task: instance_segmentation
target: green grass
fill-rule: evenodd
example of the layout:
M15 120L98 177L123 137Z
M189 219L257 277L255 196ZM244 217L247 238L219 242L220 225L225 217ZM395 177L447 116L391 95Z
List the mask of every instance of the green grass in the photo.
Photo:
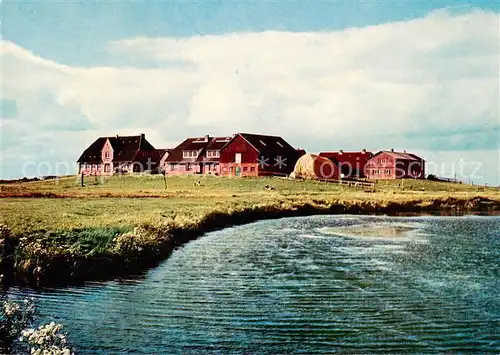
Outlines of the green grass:
M374 188L348 187L337 184L308 181L298 181L279 178L235 178L192 176L168 177L166 190L162 176L121 176L102 179L86 178L84 188L75 176L56 180L0 185L0 224L7 224L14 234L22 237L15 253L15 270L22 275L42 277L53 282L69 282L74 279L81 280L112 277L118 274L139 271L167 255L175 245L186 241L208 230L233 224L247 223L252 220L298 214L392 211L402 208L406 210L419 209L448 208L468 206L469 200L480 197L495 201L495 208L500 204L500 190L493 188L480 188L473 186L416 180L394 181L379 181ZM200 186L193 185L197 181L202 181Z
M199 216L219 208L239 208L250 207L256 204L294 203L339 200L348 201L403 202L411 200L430 200L449 197L466 198L481 196L500 200L500 190L493 188L480 188L468 185L433 182L422 180L398 180L377 182L374 193L371 189L341 186L337 184L308 181L298 181L279 178L231 178L203 176L180 176L167 178L167 189L165 189L163 176L151 176L132 176L110 177L102 179L85 178L85 187L81 187L78 179L74 177L36 182L9 184L1 185L0 198L0 223L6 224L16 233L25 233L40 230L70 230L75 228L110 227L133 227L148 221L180 215L189 218ZM53 198L32 198L4 197L23 195L29 196L36 193L49 194ZM201 181L201 186L194 187L194 181ZM273 190L265 189L266 185L273 186Z

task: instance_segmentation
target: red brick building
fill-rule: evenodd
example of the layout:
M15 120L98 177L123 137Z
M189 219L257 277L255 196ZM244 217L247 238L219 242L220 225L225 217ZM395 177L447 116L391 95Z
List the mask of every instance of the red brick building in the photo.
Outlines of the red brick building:
M128 136L100 137L89 146L82 154L78 160L80 174L89 175L111 175L115 173L140 172L157 169L159 163L160 157L157 151L146 139L144 133L136 136Z
M337 152L323 152L319 154L319 156L328 158L335 162L338 166L340 171L341 177L348 178L365 178L365 167L369 159L373 156L373 152L368 152L364 149L359 152L344 152L342 149Z
M204 137L188 138L175 148L167 151L165 158L162 161L161 169L171 175L196 174L209 174L220 175L220 149L230 141L232 137L211 137L207 135Z
M412 178L421 179L425 178L425 160L414 154L403 152L396 152L392 150L390 151L381 151L371 157L365 166L365 173L367 178L372 179L395 179Z
M294 148L281 137L243 133L238 133L221 149L220 153L221 175L228 176L265 176L278 175L282 176L289 175L293 170L298 159L304 153Z

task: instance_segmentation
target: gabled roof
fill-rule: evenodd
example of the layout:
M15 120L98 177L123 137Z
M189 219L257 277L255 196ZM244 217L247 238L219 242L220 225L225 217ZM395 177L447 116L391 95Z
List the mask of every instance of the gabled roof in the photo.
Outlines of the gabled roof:
M390 156L396 160L420 161L421 161L425 160L421 158L414 154L405 152L401 152L389 151L384 150L379 152L372 156L372 158L373 158L383 153L384 153Z
M206 148L208 150L219 150L223 148L232 138L233 137L214 137L209 143Z
M133 161L135 158L138 151L145 150L151 150L156 151L154 147L146 140L144 134L134 136L124 136L104 137L100 137L87 148L80 157L77 162L82 163L98 163L102 161L101 153L106 141L109 141L113 149L113 162L128 161Z
M77 161L79 163L99 164L102 160L102 149L108 138L109 137L99 137L85 150Z
M323 152L319 154L319 156L326 157L335 161L341 164L348 164L354 168L357 164L362 165L366 164L369 158L373 156L373 153L364 151L358 152L349 152L339 151L337 152Z
M299 152L281 137L277 136L243 133L239 133L234 135L232 139L225 145L229 145L236 137L241 136L245 140L262 156L277 156L279 155L284 157L293 156L298 156Z
M150 143L146 141L145 137L141 135L137 136L128 136L120 137L122 136L108 138L109 139L114 151L113 157L113 161L133 161L136 155L139 150L156 150Z
M183 151L199 151L199 155L195 161L199 162L206 161L219 161L219 158L206 158L205 155L206 150L220 150L232 137L189 137L179 145L171 150L169 155L166 160L167 162L176 163L185 161L189 162L193 162L193 160L185 159L183 157Z
M164 157L164 155L171 152L172 150L171 148L168 148L164 149L156 149L157 152L160 158L160 159Z

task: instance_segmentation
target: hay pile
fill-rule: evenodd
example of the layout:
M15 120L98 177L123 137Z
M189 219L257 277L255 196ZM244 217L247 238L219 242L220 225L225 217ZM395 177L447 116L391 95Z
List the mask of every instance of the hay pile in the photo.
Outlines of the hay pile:
M339 179L339 169L332 161L327 158L319 156L312 154L306 154L301 157L297 162L294 170L290 177L300 179Z

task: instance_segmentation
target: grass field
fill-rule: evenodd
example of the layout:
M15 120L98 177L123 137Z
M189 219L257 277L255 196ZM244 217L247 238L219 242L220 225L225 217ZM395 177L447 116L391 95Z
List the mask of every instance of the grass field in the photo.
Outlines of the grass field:
M0 184L0 224L5 224L20 238L14 253L14 271L28 277L44 277L46 283L79 280L110 278L120 274L142 270L165 257L178 245L214 228L243 223L258 219L317 213L362 213L429 210L447 208L497 209L500 204L500 192L498 188L479 188L475 186L416 180L378 181L374 188L349 187L333 183L291 180L280 178L234 178L207 176L188 176L168 177L165 182L161 175L121 176L102 178L87 177L82 188L78 177L69 177L53 180L19 183Z
M486 197L492 199L500 199L500 190L496 188L479 188L475 186L435 182L420 180L405 180L379 181L374 189L368 188L341 186L337 184L308 181L298 181L279 178L231 178L207 176L186 176L168 177L166 190L163 177L158 175L122 176L103 178L86 177L84 181L85 186L81 187L79 177L68 177L55 180L0 185L0 223L7 224L16 234L40 230L66 230L74 228L97 227L133 227L148 220L177 215L189 216L198 216L215 209L238 208L259 204L292 203L341 200L345 201L402 202L413 200L427 201L449 197L461 198ZM201 181L200 186L194 186L195 181ZM265 189L269 185L274 189Z

